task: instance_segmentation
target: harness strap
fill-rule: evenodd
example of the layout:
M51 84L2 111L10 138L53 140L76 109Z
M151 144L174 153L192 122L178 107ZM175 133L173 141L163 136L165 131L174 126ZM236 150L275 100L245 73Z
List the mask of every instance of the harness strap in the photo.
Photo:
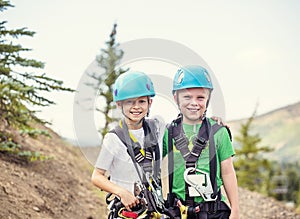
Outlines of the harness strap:
M154 162L153 177L154 175L155 179L159 179L160 177L160 166L161 156L158 141L158 136L157 119L146 119L144 123L148 125L148 128L147 129L149 134L146 134L145 137L145 142L150 142L150 144L148 144L152 146L153 149L154 146ZM153 150L152 149L152 154L153 154Z
M157 139L155 129L156 131L155 122L156 121L149 119L143 121L143 126L145 138L144 141L144 150L140 144L137 140L128 129L125 121L121 120L118 126L111 130L109 132L117 135L122 142L127 148L128 153L132 159L134 164L138 163L145 173L151 173L153 170L153 176L157 180L160 175L160 152ZM142 182L147 182L144 178ZM154 165L152 162L154 159ZM132 149L132 152L129 151Z
M217 165L216 150L215 145L214 134L223 126L221 126L216 123L211 128L209 136L209 148L210 166L210 177L213 190L213 195L212 193L211 198L215 198L218 194L217 195L218 190L217 185L217 179L216 175L217 171Z
M174 205L178 207L180 211L181 218L200 218L207 219L208 214L214 214L219 211L226 211L230 212L230 209L227 204L223 201L221 201L221 190L219 190L218 193L218 197L216 201L204 202L200 203L196 203L192 206L188 206L186 202L179 199L175 198ZM179 210L176 214L176 216L179 216Z
M175 206L174 205L174 200L175 196L173 192L172 194L173 181L174 167L174 160L173 145L173 141L172 137L173 133L173 129L172 127L173 123L167 125L168 133L168 170L169 176L168 174L169 184L169 191L167 199L168 201L168 205L171 207Z

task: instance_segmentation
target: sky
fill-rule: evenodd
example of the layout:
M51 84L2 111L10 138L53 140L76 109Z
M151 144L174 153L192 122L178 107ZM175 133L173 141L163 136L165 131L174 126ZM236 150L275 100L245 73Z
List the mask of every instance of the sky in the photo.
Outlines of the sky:
M186 1L167 0L163 1L154 0L150 1L138 0L113 0L109 1L97 0L76 1L72 0L12 0L11 3L16 6L0 14L1 20L8 20L6 28L16 28L25 27L36 32L33 38L21 38L17 40L21 45L33 49L27 56L46 62L44 71L49 76L64 81L65 86L77 89L84 74L94 61L102 48L106 48L105 43L108 39L114 23L117 22L117 41L122 45L146 39L162 39L158 42L167 41L180 49L174 49L163 46L157 49L170 55L176 54L184 59L185 53L181 53L184 48L192 51L200 57L213 73L220 87L218 91L222 93L225 105L225 113L221 115L226 121L250 117L258 103L257 114L262 114L281 107L300 101L300 70L300 1L295 0L211 1L194 0ZM62 93L54 92L49 95L57 104L40 110L40 116L52 123L51 127L59 134L68 138L77 138L74 129L74 101L75 93ZM129 61L124 66L172 78L178 66L170 60L166 60L160 57L143 58ZM176 106L162 95L158 96L151 113L162 115L168 121L175 116L177 111Z

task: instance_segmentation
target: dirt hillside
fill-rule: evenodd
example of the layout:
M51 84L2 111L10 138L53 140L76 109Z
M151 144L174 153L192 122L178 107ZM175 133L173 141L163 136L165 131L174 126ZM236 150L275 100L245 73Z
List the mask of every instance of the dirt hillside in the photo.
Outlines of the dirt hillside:
M101 203L100 192L93 187L90 182L91 170L91 166L84 157L79 149L67 144L55 133L48 129L52 137L40 137L37 140L26 137L16 136L18 142L25 146L25 148L34 151L38 151L51 158L44 161L27 162L16 157L0 151L0 218L6 219L43 218L61 218L84 219L101 218L105 209L104 205Z
M106 206L103 201L103 197L105 194L96 189L91 185L90 178L92 167L80 150L76 147L70 145L65 142L55 133L48 129L51 134L52 138L44 137L40 137L37 140L26 137L17 136L17 140L28 149L40 152L52 158L44 161L28 162L2 152L0 152L0 218L11 219L37 218L74 219L100 219L105 218ZM300 215L287 208L281 203L274 200L240 188L240 199L241 219L268 218L293 218L300 219ZM45 129L45 127L41 126L39 127Z

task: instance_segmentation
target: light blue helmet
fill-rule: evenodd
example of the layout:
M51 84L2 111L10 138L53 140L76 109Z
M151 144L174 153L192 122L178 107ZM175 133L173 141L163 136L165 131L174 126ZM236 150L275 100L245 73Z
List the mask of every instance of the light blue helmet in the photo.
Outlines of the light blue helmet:
M151 80L145 73L136 71L130 71L120 75L115 82L114 86L113 87L113 98L115 102L131 98L135 98L145 96L155 97L155 93L152 81Z
M189 88L207 88L211 90L212 92L213 88L212 82L208 72L206 69L198 65L191 65L180 68L176 73L173 82L173 93L178 90Z

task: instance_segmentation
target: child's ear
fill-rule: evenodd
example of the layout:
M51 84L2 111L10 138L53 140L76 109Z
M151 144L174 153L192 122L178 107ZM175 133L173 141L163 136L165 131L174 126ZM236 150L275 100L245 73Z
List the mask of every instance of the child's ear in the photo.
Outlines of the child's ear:
M151 107L153 100L152 98L149 98L149 107Z
M117 108L121 108L121 104L122 106L121 101L117 101L116 104Z
M173 96L175 103L178 104L178 99L177 92L175 92Z

